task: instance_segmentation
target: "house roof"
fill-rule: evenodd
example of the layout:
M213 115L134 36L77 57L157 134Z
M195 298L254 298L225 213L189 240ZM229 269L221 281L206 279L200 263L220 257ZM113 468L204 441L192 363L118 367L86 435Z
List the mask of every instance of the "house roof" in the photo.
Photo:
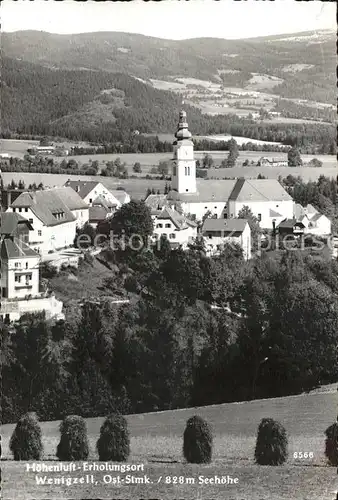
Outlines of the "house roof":
M23 258L38 257L39 255L26 244L17 238L3 238L1 244L1 250L0 252L1 258L6 260L14 258L18 258L23 257Z
M100 195L93 200L92 205L101 206L105 207L106 208L113 208L117 206L118 204L118 199L117 201L116 199L117 203L113 203L107 199Z
M106 207L102 206L91 206L93 207L89 207L89 221L91 222L95 222L105 220L109 212L109 211Z
M229 197L230 201L248 202L253 201L283 201L292 200L291 196L290 196L276 179L246 179L242 178L237 180L235 185Z
M150 209L154 210L158 210L158 207L162 208L163 206L167 205L167 195L161 194L151 194L146 198L145 203Z
M0 213L0 234L5 235L13 235L16 230L18 225L25 225L29 230L33 230L31 223L21 215L18 213L8 212Z
M214 231L222 231L223 234L236 233L240 234L244 231L246 226L248 223L246 219L233 218L227 219L223 219L207 218L204 222L202 228L202 233L209 231L213 232Z
M127 203L125 202L129 201L129 195L126 191L122 190L109 190L112 195L122 204Z
M157 220L160 220L167 219L171 220L176 227L176 228L180 230L185 229L189 226L192 227L197 227L197 224L186 217L175 210L168 207L165 207L157 216Z
M318 213L318 211L312 204L308 204L306 207L306 213L309 214L314 214Z
M286 228L291 229L295 226L302 226L304 229L305 225L300 221L295 220L297 219L285 219L276 227L281 228Z
M87 203L85 203L80 195L69 186L62 186L64 187L54 188L53 189L65 204L70 210L74 210L87 209L88 207Z
M311 222L315 222L319 220L322 217L326 217L322 214L317 212L316 215L315 213L311 219Z
M237 180L205 180L197 179L197 193L179 193L173 190L168 193L167 198L169 200L176 201L180 201L184 203L220 202L227 202Z
M86 181L80 180L76 181L68 180L65 184L64 186L69 187L70 187L83 199L100 183L96 181Z
M76 218L57 193L57 189L53 188L53 189L44 190L33 192L23 192L11 205L12 208L27 207L34 213L34 215L42 221L45 226L54 226L68 222L76 221ZM64 215L62 219L57 219L53 214L62 213L62 211Z

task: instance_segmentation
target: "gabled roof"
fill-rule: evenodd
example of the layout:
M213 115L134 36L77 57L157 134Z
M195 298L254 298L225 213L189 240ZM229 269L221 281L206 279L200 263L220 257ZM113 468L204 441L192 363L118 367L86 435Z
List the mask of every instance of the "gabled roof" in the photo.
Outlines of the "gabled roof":
M100 183L96 181L86 181L80 180L76 181L68 180L65 184L66 187L70 187L83 199Z
M18 213L8 212L0 213L0 235L9 235L7 236L13 235L16 231L18 225L22 225L26 226L29 230L33 230L31 223L21 215Z
M300 226L304 228L305 228L305 225L300 221L295 220L297 219L285 219L276 227L279 228L286 228L291 229L295 226Z
M202 228L202 232L213 231L221 232L225 235L232 233L242 233L245 229L245 228L248 223L246 219L233 218L227 219L223 219L207 218L204 222Z
M89 222L95 222L105 220L107 216L110 212L107 207L101 206L91 206L93 207L89 207Z
M291 196L290 196L276 179L246 179L242 178L238 179L229 197L230 201L246 202L255 201L283 201L292 200Z
M317 212L317 213L313 215L313 216L310 220L311 222L315 222L319 220L322 217L326 217L325 215Z
M27 244L16 238L3 238L1 245L1 250L0 252L1 258L6 260L14 258L21 258L39 257L39 254L30 248Z
M167 220L171 220L178 230L186 229L188 227L197 227L197 224L186 217L175 210L168 207L166 207L156 216L157 220L161 220L165 219Z
M34 214L38 218L47 226L54 226L68 222L76 221L76 218L65 204L57 193L55 189L49 189L33 192L26 192L21 194L11 205L12 208L23 208L28 207ZM52 214L64 213L62 218L58 219Z
M145 204L150 208L154 210L158 210L167 205L167 195L161 194L152 194L148 195L145 201Z
M305 208L307 214L314 214L318 213L318 211L312 204L308 204Z
M237 180L205 180L197 179L197 193L179 193L173 190L168 193L167 198L169 200L176 201L180 201L184 203L201 203L220 202L224 202L226 204Z
M126 191L122 190L109 190L112 195L122 204L123 204L130 200L128 199L130 198L128 193Z
M101 206L107 208L115 208L118 204L118 200L116 200L116 203L113 203L109 200L100 195L101 196L98 196L93 200L92 205Z
M70 210L75 210L88 209L88 205L83 200L80 195L69 186L65 186L57 188L52 188Z

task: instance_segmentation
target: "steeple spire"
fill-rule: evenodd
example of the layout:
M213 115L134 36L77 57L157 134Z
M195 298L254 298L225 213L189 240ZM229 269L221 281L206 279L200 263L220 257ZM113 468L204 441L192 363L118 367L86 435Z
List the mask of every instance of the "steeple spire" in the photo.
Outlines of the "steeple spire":
M187 117L186 112L182 110L179 115L179 121L176 133L175 134L176 139L179 140L187 139L191 139L192 135L188 129Z

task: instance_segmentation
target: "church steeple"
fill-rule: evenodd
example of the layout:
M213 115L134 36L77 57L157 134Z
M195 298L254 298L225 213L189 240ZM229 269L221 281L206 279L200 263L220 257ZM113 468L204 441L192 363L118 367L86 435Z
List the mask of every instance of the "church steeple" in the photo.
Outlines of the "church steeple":
M186 112L182 110L179 115L179 121L176 133L175 134L176 139L180 140L185 139L191 139L192 135L190 131L188 129L187 117Z
M188 128L186 111L182 110L179 115L179 120L175 136L175 140L173 144L174 148L172 164L172 188L180 193L196 193L196 167L194 157L194 145L192 139L192 135Z

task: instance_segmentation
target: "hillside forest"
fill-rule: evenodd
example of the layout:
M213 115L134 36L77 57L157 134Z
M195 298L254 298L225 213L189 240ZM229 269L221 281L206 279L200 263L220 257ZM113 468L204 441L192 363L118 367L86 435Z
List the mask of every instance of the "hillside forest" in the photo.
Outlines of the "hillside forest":
M44 284L58 295L69 294L69 284L86 280L94 298L82 301L83 307L67 301L65 320L52 324L39 315L22 317L14 326L2 325L3 420L10 423L27 410L37 411L42 420L60 419L69 414L78 414L87 417L103 415L117 409L124 413L160 410L294 394L337 380L338 312L338 265L327 250L311 246L302 250L295 247L291 250L262 250L250 261L244 261L240 247L227 245L218 257L207 257L202 241L196 240L187 251L172 249L164 237L159 245L144 247L138 251L123 247L122 239L136 233L145 241L153 232L151 214L143 201L132 201L98 228L99 234L108 234L111 229L118 238L116 248L104 247L96 258L86 254L78 269L65 267L58 273L44 264L41 274ZM317 192L318 200L337 195L337 184L323 183L316 186L302 186L299 180L289 178L287 182L298 200L316 202L311 193ZM107 270L99 291L94 285L98 263ZM109 302L110 295L129 298L129 304L116 306ZM96 231L86 227L82 230L93 239ZM95 300L101 292L102 300Z

